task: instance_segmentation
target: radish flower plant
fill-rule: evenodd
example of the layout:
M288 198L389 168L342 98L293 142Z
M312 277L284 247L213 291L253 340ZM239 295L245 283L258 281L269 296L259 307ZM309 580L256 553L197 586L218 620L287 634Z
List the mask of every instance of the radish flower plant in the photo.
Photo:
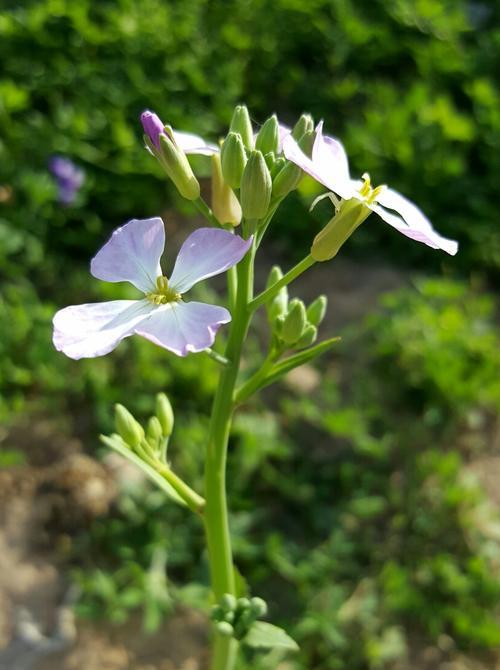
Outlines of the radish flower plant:
M106 355L115 349L123 339L138 334L165 350L165 366L169 355L187 356L205 351L220 368L220 377L211 410L206 446L204 491L195 491L169 463L167 455L174 428L174 410L165 393L157 396L155 413L144 426L121 403L115 407L115 434L101 437L104 443L134 463L174 502L197 514L205 531L213 597L213 641L211 670L233 670L241 644L256 649L277 649L285 653L297 650L297 645L285 631L264 620L268 608L261 596L251 593L234 565L227 504L225 472L228 442L234 413L239 405L298 366L316 358L335 345L335 337L316 342L327 307L326 296L319 296L308 305L298 298L289 300L287 286L316 263L332 259L350 236L372 212L408 238L454 255L458 244L438 234L423 213L414 204L387 186L372 187L368 174L360 180L351 179L345 150L339 141L323 134L323 122L315 126L312 118L305 113L290 130L273 115L258 130L254 128L246 106L236 106L227 135L213 144L198 136L173 129L162 122L157 114L146 110L141 116L145 145L184 198L193 203L209 224L186 237L170 275L164 275L159 263L166 243L162 219L133 220L116 230L90 263L91 275L106 282L130 282L139 292L138 298L72 306L60 310L54 317L54 346L73 359ZM298 186L306 172L325 187L336 211L312 242L310 253L285 273L277 265L271 269L265 290L254 295L254 261L280 203ZM241 371L240 364L252 319L259 308L264 306L269 326L269 343L257 369ZM186 295L197 282L227 272L227 295L222 306L190 301ZM204 155L211 164L211 204L205 201L187 155ZM223 324L225 337L215 337Z

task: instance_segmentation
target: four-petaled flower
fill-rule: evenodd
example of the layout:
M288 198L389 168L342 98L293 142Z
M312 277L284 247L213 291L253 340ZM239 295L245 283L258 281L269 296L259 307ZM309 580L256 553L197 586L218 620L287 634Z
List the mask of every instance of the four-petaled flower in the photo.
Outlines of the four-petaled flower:
M316 129L316 135L311 158L305 155L291 135L287 135L283 141L283 151L286 158L294 163L328 189L346 201L354 199L360 202L405 236L436 249L441 249L452 255L456 254L458 247L457 242L443 237L434 230L430 222L416 205L391 188L384 186L372 188L368 175L363 175L363 181L351 179L349 171L347 156L342 144L336 139L322 135L322 121Z
M91 262L91 272L94 277L109 282L129 281L144 294L141 300L120 300L71 306L57 312L53 320L54 330L53 339L56 349L75 359L100 356L111 352L123 339L136 333L180 356L204 350L212 345L219 327L232 319L228 310L222 307L193 301L184 302L183 295L196 283L225 271L240 261L252 244L252 239L247 240L223 230L207 228L199 228L187 238L181 248L169 279L161 274L160 260L165 246L164 224L161 218L133 220L115 231Z

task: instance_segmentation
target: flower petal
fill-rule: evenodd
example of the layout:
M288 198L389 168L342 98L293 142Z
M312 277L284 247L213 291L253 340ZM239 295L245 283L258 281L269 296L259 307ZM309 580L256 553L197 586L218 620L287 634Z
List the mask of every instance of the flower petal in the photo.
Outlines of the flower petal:
M219 148L214 144L207 143L203 138L197 135L187 132L174 130L173 132L174 138L178 146L187 154L196 154L209 156L214 154L219 153Z
M311 160L302 150L290 134L283 139L283 151L286 158L294 163L320 183L333 192L346 199L354 196L350 178L346 153L341 143L335 139L322 134L322 121L317 126L315 139Z
M109 302L86 304L67 307L57 312L53 319L54 330L53 335L53 342L56 349L63 352L70 358L77 359L105 355L114 349L122 339L133 334L135 326L141 321L147 318L157 307L145 300L118 300Z
M154 343L180 356L185 356L189 353L202 351L212 345L219 327L231 320L231 315L225 308L213 305L197 302L179 302L165 305L159 308L146 320L142 322L134 329L136 333L148 339Z
M444 237L435 231L430 222L420 209L413 203L397 192L389 188L385 188L377 198L378 205L370 206L383 220L403 234L410 238L423 243L433 248L443 250L452 256L458 252L458 242ZM394 210L396 214L389 212L386 208Z
M245 240L238 236L223 230L211 228L200 228L191 234L184 242L177 257L173 271L169 281L171 288L182 294L187 291L195 284L209 277L220 274L240 261L252 244L252 238Z
M110 239L91 261L91 272L96 278L111 282L128 281L145 293L155 290L156 278L162 274L159 262L164 249L165 241L164 223L160 217L141 220L135 219L114 231Z

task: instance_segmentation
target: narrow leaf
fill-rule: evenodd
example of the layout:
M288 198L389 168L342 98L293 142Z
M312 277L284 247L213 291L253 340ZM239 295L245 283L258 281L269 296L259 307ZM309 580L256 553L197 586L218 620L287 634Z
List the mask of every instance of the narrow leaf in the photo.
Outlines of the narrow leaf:
M269 649L278 648L296 651L299 649L298 644L282 629L272 624L265 622L259 621L254 623L247 634L241 642L253 648L267 648Z
M101 435L100 438L103 443L133 463L143 471L151 481L155 484L170 498L180 505L185 506L186 504L183 500L166 480L148 464L146 463L126 445L120 436L114 434L110 436Z

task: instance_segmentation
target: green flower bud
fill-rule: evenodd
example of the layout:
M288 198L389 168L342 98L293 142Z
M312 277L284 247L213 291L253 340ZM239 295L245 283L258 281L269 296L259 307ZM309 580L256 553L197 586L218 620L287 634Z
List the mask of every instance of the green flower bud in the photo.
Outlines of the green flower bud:
M371 213L370 209L357 199L352 199L344 202L341 208L325 227L314 239L311 248L311 255L315 260L320 262L328 260L334 257L338 252L341 247L356 229Z
M274 168L274 165L276 160L274 152L269 152L264 155L264 159L269 170L271 175Z
M317 338L317 327L312 324L306 325L306 327L302 335L296 343L294 348L300 349L311 346L315 342Z
M223 609L220 605L216 605L211 608L210 617L215 622L223 620L224 618L225 613Z
M309 322L313 325L317 327L320 325L323 320L326 313L327 305L328 301L326 295L320 295L308 306L307 311L307 318Z
M253 131L251 122L247 107L244 105L239 105L235 107L230 125L230 132L239 133L246 149L250 151L254 148L254 144Z
M240 198L243 214L248 219L261 219L267 214L270 202L272 189L272 182L270 173L265 161L262 153L256 150L251 152L249 158L242 175L240 193Z
M314 129L314 122L312 118L309 114L302 114L298 121L296 123L292 130L292 137L298 142L306 132L312 132Z
M211 204L213 213L221 224L229 224L237 227L241 221L242 213L240 204L235 194L227 182L223 179L220 154L215 154L211 157L212 169L211 192Z
M302 170L295 164L287 161L282 169L277 173L273 180L273 197L284 197L297 188L303 176ZM307 155L311 155L312 147L314 142L315 136L314 132L309 131L304 134L299 142L299 146Z
M242 597L237 599L237 609L240 613L241 612L249 608L250 606L250 601L247 597Z
M184 151L179 147L175 141L172 129L166 125L164 132L159 135L160 148L158 152L160 158L160 162L169 177L174 183L181 195L188 200L196 200L200 194L200 186L192 170Z
M230 132L225 139L221 148L221 162L222 172L224 179L231 188L235 189L240 187L242 176L247 160L245 148L241 136L235 132Z
M229 623L233 624L233 623L235 619L235 612L233 611L229 611L225 613L223 617L223 620L228 622Z
M149 418L146 430L146 437L148 442L155 450L158 448L159 444L163 437L162 427L159 420L155 415Z
M276 154L279 148L279 133L278 120L276 115L272 115L262 126L257 136L255 143L255 148L265 154L272 152Z
M287 162L281 170L276 175L273 181L273 197L284 197L297 188L302 178L303 174L302 170L298 166L291 162Z
M136 448L144 438L144 431L142 427L128 410L122 404L115 404L115 426L118 433L127 444L132 448Z
M220 603L221 607L226 611L232 611L236 609L237 605L237 601L235 596L231 594L227 593L222 596Z
M284 157L280 156L280 157L276 158L273 165L270 169L273 180L276 176L287 163L286 159Z
M228 622L224 621L220 621L215 624L215 627L219 634L224 636L227 637L232 637L234 633L234 629L232 625Z
M288 291L286 286L283 286L272 300L266 304L266 308L269 321L272 323L278 317L287 311L288 301ZM283 274L279 266L274 266L270 272L267 283L266 288L269 288L282 279Z
M264 617L267 613L268 609L267 604L262 598L256 597L252 597L250 603L251 611L253 612L256 618L260 618Z
M156 397L156 415L162 428L163 437L169 437L173 431L174 423L174 415L172 407L168 398L165 393L159 393Z
M306 310L303 302L298 299L293 299L290 303L288 312L284 321L281 333L281 337L286 344L293 344L298 341L304 332L307 324Z

